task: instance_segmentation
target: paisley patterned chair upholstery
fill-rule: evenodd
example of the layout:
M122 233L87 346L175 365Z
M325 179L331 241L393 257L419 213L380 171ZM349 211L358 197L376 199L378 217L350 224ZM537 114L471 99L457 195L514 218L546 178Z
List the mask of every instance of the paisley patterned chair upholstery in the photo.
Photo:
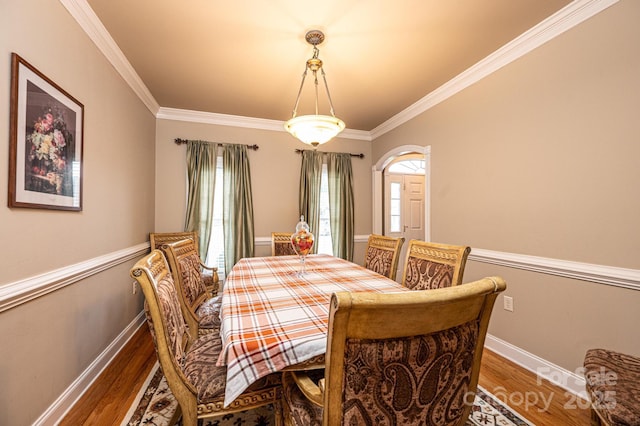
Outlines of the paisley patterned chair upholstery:
M402 282L405 287L416 290L424 290L449 287L461 284L467 258L471 250L470 247L441 244L416 240L411 240L408 247Z
M136 263L130 271L131 276L139 283L145 296L145 310L160 365L169 387L179 404L179 409L174 418L175 421L181 413L183 426L196 426L199 420L253 408L270 403L275 404L276 424L281 424L280 396L281 392L281 378L277 375L269 375L255 383L227 407L223 407L226 379L226 368L215 366L223 346L218 333L210 333L193 339L189 332L181 310L172 276L165 258L160 250L153 250L151 253Z
M297 255L291 243L291 239L292 233L282 233L272 232L271 238L272 256Z
M212 332L219 333L221 322L220 315L222 295L212 295L205 285L200 272L200 262L194 241L190 239L185 239L170 243L165 243L161 247L172 272L182 311L194 339L200 334Z
M606 349L591 349L586 352L584 363L586 384L586 388L591 400L591 425L596 426L612 426L616 425L627 426L640 426L640 357L633 356Z
M470 413L476 392L483 346L493 305L498 294L506 289L506 284L501 277L490 277L469 284L426 291L378 294L340 292L333 295L331 300L325 370L324 379L304 372L283 372L283 415L286 425L428 425L437 426L464 425Z
M163 244L171 243L185 239L190 239L194 241L196 251L199 255L199 238L197 232L175 232L171 233L150 233L150 239L151 249L160 249ZM216 267L205 266L200 259L200 266L203 282L204 280L205 285L213 295L217 294L219 285L219 279Z
M401 248L404 242L404 238L395 238L373 234L369 236L365 257L364 267L388 278L395 280Z

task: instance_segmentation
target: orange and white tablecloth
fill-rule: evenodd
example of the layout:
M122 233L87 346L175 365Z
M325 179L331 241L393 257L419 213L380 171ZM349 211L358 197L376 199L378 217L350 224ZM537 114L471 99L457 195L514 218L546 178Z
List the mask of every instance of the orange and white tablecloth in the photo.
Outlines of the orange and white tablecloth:
M329 306L331 295L339 291L362 292L395 292L408 290L396 282L348 261L326 255L311 255L306 258L306 272L300 277L301 263L297 256L244 258L237 263L226 278L222 297L221 334L223 341L223 349L218 365L227 365L227 381L225 397L225 406L234 400L249 386L259 378L309 360L326 352Z

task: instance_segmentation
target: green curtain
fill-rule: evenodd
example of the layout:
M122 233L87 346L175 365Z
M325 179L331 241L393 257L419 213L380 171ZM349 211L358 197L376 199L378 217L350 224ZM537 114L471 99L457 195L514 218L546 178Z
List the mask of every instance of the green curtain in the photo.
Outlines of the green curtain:
M350 261L353 261L354 241L354 207L352 166L351 155L347 153L327 153L327 170L329 197L331 234L333 243L333 255Z
M204 263L206 260L212 228L216 170L217 144L200 141L187 141L187 169L188 191L185 224L185 230L190 232L197 231L199 235L199 253Z
M254 257L254 222L252 198L251 179L247 150L245 145L225 145L223 151L223 170L224 182L223 221L225 256L225 270L230 271L237 261L243 257Z
M320 192L323 161L323 153L316 151L306 150L302 152L302 159L299 190L299 215L304 215L305 220L308 224L312 233L318 238L318 234L320 222ZM313 245L312 252L317 253L317 244Z

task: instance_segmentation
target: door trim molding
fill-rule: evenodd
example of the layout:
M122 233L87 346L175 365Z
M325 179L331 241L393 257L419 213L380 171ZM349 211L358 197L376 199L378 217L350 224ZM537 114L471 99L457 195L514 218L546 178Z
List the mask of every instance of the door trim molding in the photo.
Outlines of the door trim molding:
M385 167L394 159L399 156L410 153L423 153L425 162L425 241L431 241L431 229L430 225L431 209L430 210L431 202L431 146L407 145L403 145L392 149L381 156L379 161L372 167L372 186L373 190L372 197L373 206L372 211L372 232L378 234L382 234L383 224L383 209L382 205L384 190L382 175Z

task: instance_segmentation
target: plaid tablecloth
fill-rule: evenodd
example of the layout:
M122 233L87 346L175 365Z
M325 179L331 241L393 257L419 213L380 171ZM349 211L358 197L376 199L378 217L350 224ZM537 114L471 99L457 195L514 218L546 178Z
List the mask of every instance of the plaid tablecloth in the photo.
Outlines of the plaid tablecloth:
M223 349L218 365L227 365L227 381L225 397L225 406L233 401L252 383L263 376L306 361L325 353L326 348L329 305L332 293L339 291L360 292L364 291L383 292L408 291L398 283L353 263L327 255L309 255L306 260L306 272L300 277L301 263L297 256L245 258L239 261L230 272L225 282L222 300L222 329Z

